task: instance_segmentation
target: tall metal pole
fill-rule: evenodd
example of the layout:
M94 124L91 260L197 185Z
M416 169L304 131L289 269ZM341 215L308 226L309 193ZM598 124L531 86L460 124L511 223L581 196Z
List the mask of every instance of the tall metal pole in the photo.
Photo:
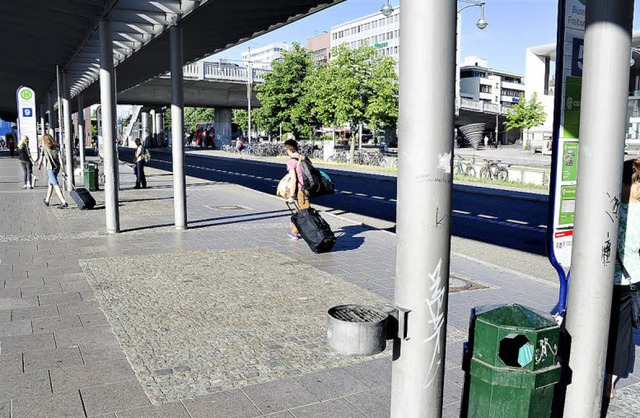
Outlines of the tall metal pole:
M116 156L115 141L116 137L115 126L116 109L113 60L113 46L111 24L111 20L100 20L99 25L100 49L100 89L102 124L102 136L104 159L105 181L104 187L105 191L106 227L108 233L113 234L120 232L118 200L118 170L119 164Z
M48 110L49 115L48 119L49 123L49 134L53 137L55 138L55 124L56 124L54 101L54 96L52 91L51 91L47 94L48 98L48 106L49 112Z
M247 68L247 85L248 119L248 140L251 144L251 107L252 85L252 75L251 54L251 50L249 47L249 60Z
M175 226L177 230L185 230L187 226L186 191L186 181L184 163L184 142L183 138L184 126L184 103L183 80L183 43L182 28L179 22L170 28L171 91L172 146L173 168L174 198L174 210Z
M57 114L58 118L59 138L57 138L60 144L63 144L63 135L62 137L63 132L62 113L63 112L62 107L62 102L61 98L62 94L61 87L61 79L58 65L56 67L56 82L57 96L58 112Z
M634 0L605 1L588 0L586 6L586 29L585 34L581 106L579 159L573 244L571 265L572 269L566 319L566 329L571 339L571 350L569 366L572 371L571 383L567 388L564 417L600 417L603 380L609 325L618 225L617 208L619 204L626 120L632 23Z
M78 115L77 119L78 123L78 139L80 166L82 168L84 167L85 159L85 147L84 114L83 99L82 94L78 94L77 99ZM82 176L82 182L84 185L84 176Z
M73 151L72 128L70 101L70 94L68 78L66 71L62 75L62 81L63 89L62 100L63 110L65 154L66 164L67 186L70 191L72 187L75 183L73 165Z
M452 181L452 143L450 139L454 126L454 99L456 48L456 2L435 0L403 0L400 22L401 49L400 56L399 154L395 302L399 308L410 310L406 319L405 338L395 340L392 379L391 417L440 417L442 412L448 294ZM425 135L424 126L433 127L429 135Z

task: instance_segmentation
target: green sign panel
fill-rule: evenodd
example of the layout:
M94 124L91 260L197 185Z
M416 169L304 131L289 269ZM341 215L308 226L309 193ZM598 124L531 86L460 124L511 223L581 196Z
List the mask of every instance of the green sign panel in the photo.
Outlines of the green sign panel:
M566 76L566 89L564 115L564 130L563 137L576 139L579 138L580 119L581 101L581 82L583 80L579 77Z
M578 142L564 142L562 152L562 176L561 178L563 182L572 182L577 180L578 154L578 149L579 145Z
M575 207L576 191L576 187L574 184L569 186L562 186L561 189L560 207L559 218L559 225L573 225L574 221Z

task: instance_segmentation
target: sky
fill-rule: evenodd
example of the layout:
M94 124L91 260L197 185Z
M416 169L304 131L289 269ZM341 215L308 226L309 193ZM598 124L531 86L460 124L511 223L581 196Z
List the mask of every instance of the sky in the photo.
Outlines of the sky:
M480 7L471 7L461 13L462 26L461 41L461 57L476 56L486 59L489 67L524 75L525 69L525 52L528 47L555 43L558 0L486 0L485 18L489 23L488 27L481 31L475 25L480 15ZM374 13L378 12L385 0L348 0L338 5L334 6L279 29L212 56L211 58L218 59L222 58L234 60L241 60L240 53L249 47L258 48L276 42L298 42L306 46L306 39L330 30L334 26ZM639 28L638 12L639 0L636 4L635 11L634 28ZM398 0L389 1L394 7L400 4ZM458 3L461 8L464 3Z

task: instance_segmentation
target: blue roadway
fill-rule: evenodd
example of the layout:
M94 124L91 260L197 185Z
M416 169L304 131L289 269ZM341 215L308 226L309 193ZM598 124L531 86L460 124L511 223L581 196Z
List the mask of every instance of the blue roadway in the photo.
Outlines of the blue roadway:
M452 231L454 235L545 256L545 237L547 221L547 196L524 192L515 192L468 185L454 184ZM336 186L336 194L317 198L314 202L341 212L350 212L395 223L397 190L395 177L348 172L323 168L332 178ZM277 183L285 174L284 164L270 162L187 153L185 157L186 175L213 181L234 183L269 194L274 194ZM171 171L171 153L152 149L153 159L148 166ZM133 150L120 147L120 156L123 161L132 161Z

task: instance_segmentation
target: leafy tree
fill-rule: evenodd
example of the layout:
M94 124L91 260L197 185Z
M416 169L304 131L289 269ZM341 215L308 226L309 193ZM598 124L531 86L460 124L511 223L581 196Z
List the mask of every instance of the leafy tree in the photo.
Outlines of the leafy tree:
M309 79L310 95L313 111L319 121L327 125L349 124L353 133L360 123L369 122L370 127L377 128L384 126L395 128L398 114L398 89L397 76L394 70L394 60L390 57L380 55L375 47L363 46L352 51L342 44L335 52L332 60L329 64L319 67L314 76ZM352 134L351 150L352 158L355 146L355 136Z
M193 129L195 129L197 123L202 122L213 122L215 118L215 112L213 108L191 107L184 107L184 122L185 126L188 125Z
M310 125L314 122L310 108L311 104L308 95L307 77L315 70L310 51L295 42L291 51L283 51L282 59L274 62L270 73L265 74L264 83L255 86L256 95L262 106L252 114L252 120L254 115L264 126L279 127L282 123L282 128L287 132L292 132L297 137L304 135L310 135Z
M523 129L526 129L527 135L530 128L542 125L546 120L547 116L544 107L542 103L538 101L537 93L534 93L529 101L526 100L523 94L520 95L520 99L518 103L508 109L506 121L503 123L507 130L520 129L521 137L522 139Z
M238 129L245 134L247 129L248 123L248 114L247 110L239 109L232 109L232 120L238 125ZM253 117L253 111L252 113L252 119Z

